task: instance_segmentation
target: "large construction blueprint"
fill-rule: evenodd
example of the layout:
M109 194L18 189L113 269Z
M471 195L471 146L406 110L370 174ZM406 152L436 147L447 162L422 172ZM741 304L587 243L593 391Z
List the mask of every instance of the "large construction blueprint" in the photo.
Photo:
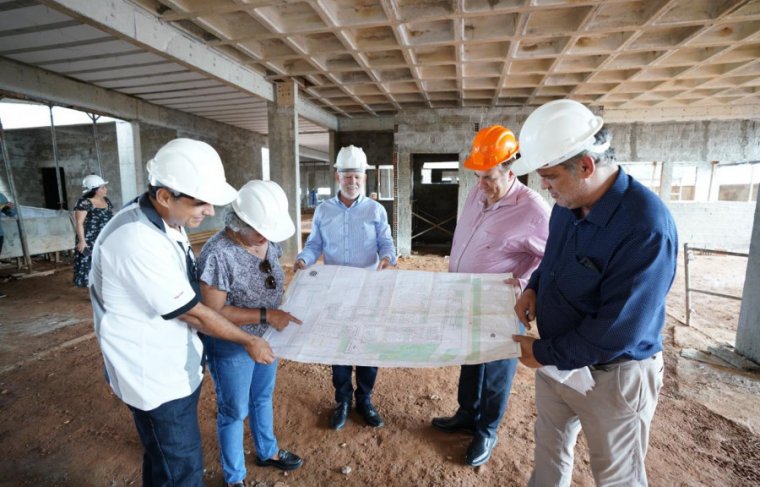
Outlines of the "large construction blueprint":
M264 336L277 356L296 361L313 363L394 367L431 367L462 364L474 364L519 356L519 345L510 338L512 334L518 333L518 322L513 309L515 304L514 287L503 282L510 274L475 274L388 270L378 272L350 267L315 265L297 273L286 292L282 308L304 321L302 325L291 324L281 332L271 329Z

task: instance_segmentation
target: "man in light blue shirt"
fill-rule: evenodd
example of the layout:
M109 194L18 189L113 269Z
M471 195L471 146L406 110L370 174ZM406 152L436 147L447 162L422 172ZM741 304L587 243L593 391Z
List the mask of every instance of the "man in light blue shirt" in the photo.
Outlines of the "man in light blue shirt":
M371 199L363 196L367 165L366 156L361 148L351 145L340 150L335 166L337 170L336 179L340 187L337 195L318 206L314 215L311 233L302 252L298 255L294 266L296 270L303 269L317 261L320 255L324 255L324 263L328 265L338 265L380 270L396 264L396 256L386 212L383 206ZM331 427L337 430L345 427L352 401L352 395L356 396L356 408L369 426L380 427L385 424L371 402L371 396L378 371L376 367L356 366L356 390L354 391L351 380L353 366L349 365L336 365L332 367L337 406L331 418Z

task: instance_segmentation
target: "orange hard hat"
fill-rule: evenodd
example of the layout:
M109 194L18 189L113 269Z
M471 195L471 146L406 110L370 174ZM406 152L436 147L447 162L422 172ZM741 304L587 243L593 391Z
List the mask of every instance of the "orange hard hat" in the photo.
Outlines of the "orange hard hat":
M486 171L514 157L518 156L519 145L516 137L512 131L500 125L494 125L481 129L475 136L470 153L463 165L467 168L473 170Z

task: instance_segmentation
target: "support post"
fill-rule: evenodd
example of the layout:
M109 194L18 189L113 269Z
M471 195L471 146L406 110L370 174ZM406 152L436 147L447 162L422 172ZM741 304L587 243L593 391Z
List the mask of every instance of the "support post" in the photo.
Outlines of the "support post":
M52 145L55 168L57 186L58 196L58 209L66 209L65 206L67 206L63 201L63 196L62 183L60 175L60 169L57 148L57 143L55 126L53 114L53 105L50 103L49 108L50 122Z
M672 189L673 173L673 163L671 162L663 161L661 165L660 185L660 189L659 194L661 199L667 203L671 200Z
M283 251L283 260L293 262L296 256L302 247L300 235L301 215L299 146L298 141L298 114L296 109L298 98L298 87L295 80L289 79L276 83L275 102L268 102L269 154L271 179L281 185L286 194L289 195L289 212L296 228L296 235L281 243Z
M755 214L746 274L741 304L735 348L738 353L760 364L760 302L757 298L760 287L760 205L756 204Z

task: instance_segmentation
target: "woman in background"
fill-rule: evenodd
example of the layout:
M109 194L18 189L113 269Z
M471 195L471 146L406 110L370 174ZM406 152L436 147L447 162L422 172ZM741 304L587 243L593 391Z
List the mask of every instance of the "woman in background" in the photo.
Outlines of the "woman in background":
M113 205L107 197L107 181L96 175L88 175L83 180L83 195L75 204L76 238L74 269L73 281L76 287L88 287L88 279L91 263L91 252L92 246L100 232L113 215Z

